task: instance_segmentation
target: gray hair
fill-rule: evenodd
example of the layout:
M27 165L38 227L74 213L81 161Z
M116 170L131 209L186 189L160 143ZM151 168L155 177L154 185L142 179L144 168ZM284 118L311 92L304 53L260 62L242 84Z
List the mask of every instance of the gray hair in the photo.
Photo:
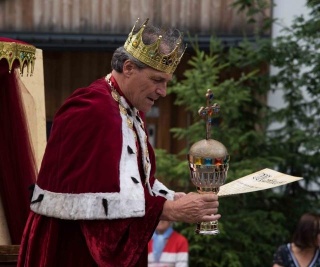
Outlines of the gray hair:
M120 73L124 72L123 71L123 67L124 63L126 60L130 60L133 63L139 68L137 69L143 69L148 67L148 66L135 58L126 51L122 45L121 47L117 48L114 53L112 57L111 64L112 69Z
M158 39L159 35L163 35L162 36L160 47L160 52L164 54L168 54L173 51L178 41L182 34L178 29L173 28L169 28L165 30L159 28L152 25L146 25L145 29L142 36L143 43L147 45L154 43ZM122 73L123 69L124 61L128 60L132 61L139 69L143 69L149 67L149 66L143 63L135 58L125 50L123 46L117 48L114 53L112 57L111 64L111 68L117 72ZM184 52L185 48L183 42L178 49L181 56ZM133 34L134 34L141 28L137 28Z

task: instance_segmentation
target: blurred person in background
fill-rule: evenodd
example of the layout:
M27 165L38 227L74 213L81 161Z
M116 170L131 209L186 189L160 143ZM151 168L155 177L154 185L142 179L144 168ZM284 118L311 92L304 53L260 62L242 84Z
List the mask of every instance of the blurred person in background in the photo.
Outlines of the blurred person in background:
M188 240L184 236L173 229L173 223L169 221L161 220L158 224L152 238L149 242L148 247L148 267L188 267Z
M320 216L316 214L312 213L304 213L301 217L292 236L292 240L291 243L284 244L280 246L277 250L274 255L273 263L273 267L320 267L320 253L319 249L320 243Z

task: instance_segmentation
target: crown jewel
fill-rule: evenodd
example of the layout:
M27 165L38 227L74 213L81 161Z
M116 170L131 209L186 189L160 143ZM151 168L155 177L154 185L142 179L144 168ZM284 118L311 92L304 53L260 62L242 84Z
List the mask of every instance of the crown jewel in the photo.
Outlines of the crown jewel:
M144 31L149 20L148 18L142 25L138 31L134 34L139 18L135 24L126 41L124 45L125 50L134 57L149 66L153 68L163 72L172 74L175 70L179 63L185 51L181 52L182 40L182 33L176 43L175 47L169 54L165 54L161 53L160 48L161 41L162 39L162 35L159 35L157 41L149 45L144 44L142 37Z

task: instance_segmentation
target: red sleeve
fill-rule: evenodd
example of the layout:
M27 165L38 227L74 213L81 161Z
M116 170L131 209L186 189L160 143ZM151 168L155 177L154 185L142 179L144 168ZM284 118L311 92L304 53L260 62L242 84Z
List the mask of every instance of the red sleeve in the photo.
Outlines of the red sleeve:
M141 255L148 256L142 253L147 249L148 242L151 238L154 231L158 223L165 199L162 197L152 197L145 188L146 204L146 214L144 217L112 220L92 221L81 221L81 227L83 232L89 249L91 254L99 266L113 267L116 266L134 266L140 259Z

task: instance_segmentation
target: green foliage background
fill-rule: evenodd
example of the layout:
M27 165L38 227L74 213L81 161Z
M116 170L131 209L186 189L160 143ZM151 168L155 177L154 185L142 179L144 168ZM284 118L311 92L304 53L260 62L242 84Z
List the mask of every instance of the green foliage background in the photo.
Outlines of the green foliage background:
M209 52L200 51L195 37L192 45L195 53L188 63L190 67L185 71L183 80L177 81L169 88L169 93L176 94L176 105L183 105L190 115L192 124L186 129L177 128L171 129L177 139L185 139L190 146L195 142L205 138L205 125L198 115L198 109L205 104L205 95L208 88L212 89L217 103L221 106L221 113L213 120L216 124L212 131L212 138L220 141L226 146L231 157L227 182L265 168L272 168L296 176L304 176L304 183L293 183L274 190L268 190L231 197L220 198L219 213L223 215L219 222L220 235L214 236L199 236L194 233L195 226L176 222L175 227L188 238L190 246L190 266L244 267L271 266L273 253L280 244L290 241L290 236L299 217L306 211L319 211L319 187L320 137L320 104L319 100L320 88L320 19L320 5L315 1L308 1L311 16L308 20L301 16L296 18L291 28L284 28L284 36L272 40L259 37L263 32L269 30L271 25L276 22L265 16L264 27L258 29L255 44L245 38L237 47L224 48L217 37L212 36ZM195 191L189 179L187 161L185 156L188 152L188 147L178 155L172 155L163 150L156 150L157 158L157 174L165 183L173 185L176 191ZM268 6L265 1L253 0L238 0L232 5L240 12L245 12L249 23L255 23L254 16L258 13L263 14ZM266 96L270 93L281 89L286 106L277 110L266 105ZM279 72L275 76L263 71L260 66L269 66L270 64L278 68ZM302 67L307 67L308 72L301 72ZM229 73L237 73L236 77Z

